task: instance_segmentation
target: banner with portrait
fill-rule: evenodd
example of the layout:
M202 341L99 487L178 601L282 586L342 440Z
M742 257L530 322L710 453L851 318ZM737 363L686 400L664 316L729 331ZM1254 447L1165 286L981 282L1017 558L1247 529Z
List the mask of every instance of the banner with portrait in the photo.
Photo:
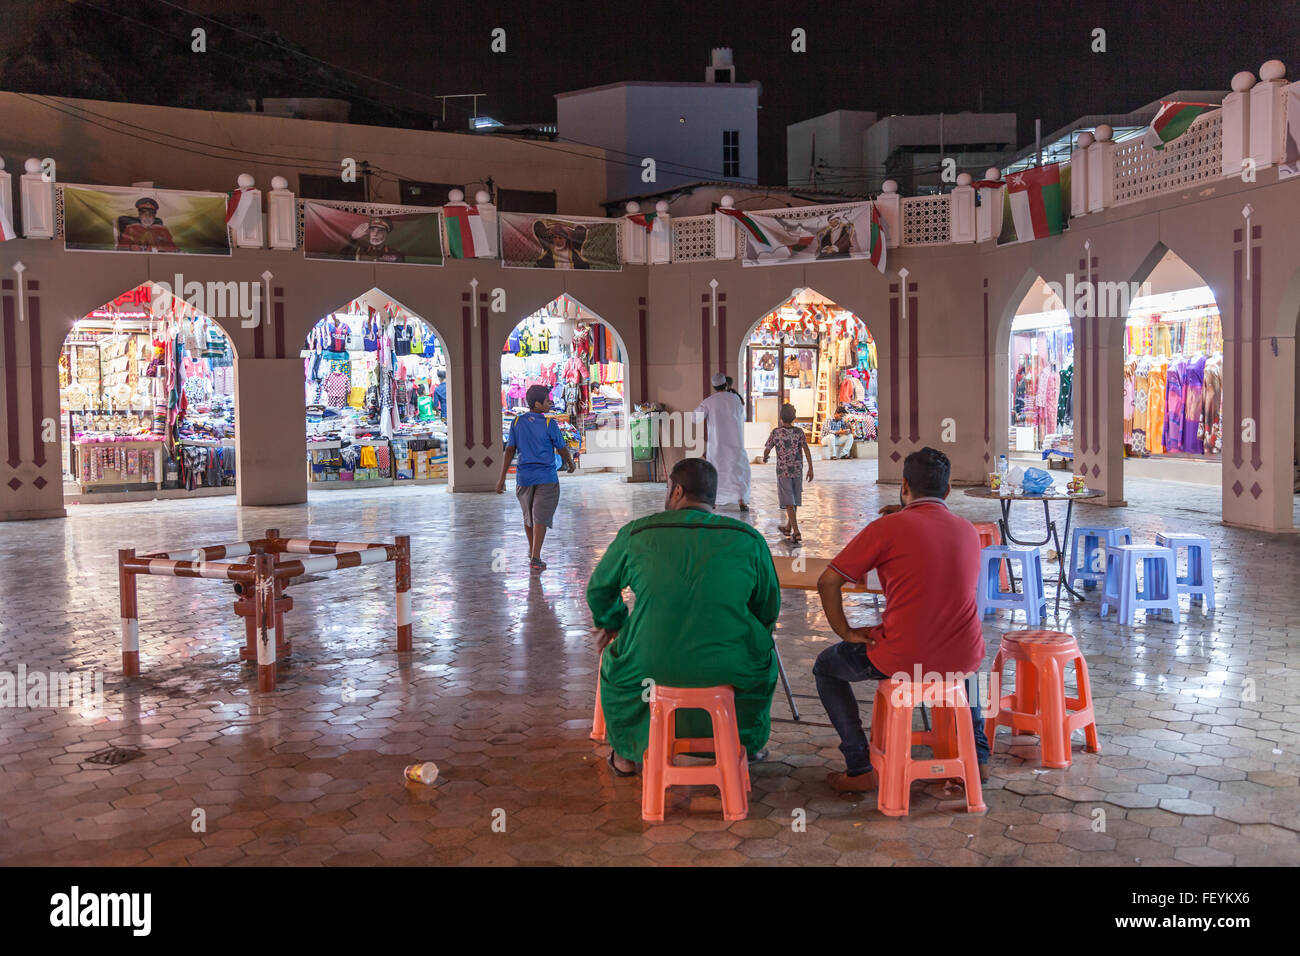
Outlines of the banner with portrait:
M618 251L618 222L607 219L553 216L519 213L499 213L502 266L514 268L577 269L608 271L621 271Z
M444 262L441 221L437 212L379 214L353 212L309 201L304 203L303 247L306 258L379 263L399 263L441 266Z
M805 217L750 213L737 210L728 212L742 227L746 242L742 264L746 266L804 263L842 259L872 259L871 203L865 202Z
M74 251L102 251L212 255L231 255L226 220L226 194L189 192L146 188L69 186L63 186L65 250Z

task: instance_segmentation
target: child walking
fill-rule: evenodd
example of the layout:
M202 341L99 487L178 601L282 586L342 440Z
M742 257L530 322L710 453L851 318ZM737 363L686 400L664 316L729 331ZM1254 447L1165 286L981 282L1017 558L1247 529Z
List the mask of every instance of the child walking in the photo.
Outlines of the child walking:
M782 424L772 430L765 445L763 461L767 462L771 452L775 447L777 454L777 477L779 505L786 511L786 523L778 528L787 537L796 545L802 541L797 520L797 508L801 505L802 491L801 450L808 462L807 481L813 481L813 461L804 430L793 425L797 409L791 404L787 403L782 406L780 414Z

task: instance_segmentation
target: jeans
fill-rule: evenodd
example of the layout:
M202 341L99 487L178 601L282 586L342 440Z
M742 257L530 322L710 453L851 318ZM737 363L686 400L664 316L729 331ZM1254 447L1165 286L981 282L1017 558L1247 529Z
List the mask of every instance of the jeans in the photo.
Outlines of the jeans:
M854 439L852 434L842 436L838 436L831 434L826 434L822 440L822 445L830 450L832 458L838 458L849 454L854 443Z
M863 728L858 704L851 683L865 680L888 680L891 676L881 672L869 661L866 644L841 642L823 651L818 657L813 669L818 694L829 718L841 739L840 749L844 756L849 774L866 773L872 769L868 740ZM990 748L984 730L977 689L973 695L970 678L966 678L966 691L971 707L974 734L978 763L988 763Z

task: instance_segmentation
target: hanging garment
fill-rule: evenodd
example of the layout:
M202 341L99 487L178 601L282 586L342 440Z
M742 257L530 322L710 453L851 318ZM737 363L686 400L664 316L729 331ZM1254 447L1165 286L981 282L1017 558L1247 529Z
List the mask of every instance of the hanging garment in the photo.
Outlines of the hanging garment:
M423 355L425 351L425 338L422 325L416 324L413 328L410 347L410 353L413 355Z
M1125 362L1123 384L1123 407L1124 415L1123 440L1125 445L1131 444L1131 436L1134 425L1135 403L1135 375L1137 363L1137 356L1130 356Z
M1223 359L1221 353L1216 353L1206 363L1204 371L1204 388L1201 433L1203 437L1204 454L1217 454L1222 452L1221 433L1222 380Z
M324 392L326 397L326 403L329 407L338 408L344 406L350 389L350 381L348 377L338 372L332 372L326 378L323 383Z
M393 341L393 349L396 355L401 356L411 354L412 330L410 326L405 324L393 325L392 331Z
M1184 379L1186 364L1184 360L1178 359L1168 364L1166 391L1166 413L1162 439L1165 451L1177 453L1183 451L1184 417Z
M346 352L348 348L348 329L347 325L336 320L328 329L330 350L337 352Z
M725 391L713 393L694 410L697 418L702 417L707 425L706 459L713 464L718 474L716 503L720 505L735 502L748 502L750 495L751 470L743 439L744 405L732 394Z
M1187 364L1184 382L1184 417L1183 450L1188 453L1197 454L1204 454L1203 418L1204 392L1204 373L1207 359L1205 355L1200 355Z
M371 352L377 351L379 338L379 324L377 319L372 315L367 317L363 326L363 350Z
M1147 448L1151 454L1160 454L1164 453L1163 438L1167 384L1167 360L1157 359L1152 362L1148 375L1148 415Z
M1072 424L1072 387L1073 367L1065 367L1059 373L1059 394L1057 404L1057 427L1060 428Z

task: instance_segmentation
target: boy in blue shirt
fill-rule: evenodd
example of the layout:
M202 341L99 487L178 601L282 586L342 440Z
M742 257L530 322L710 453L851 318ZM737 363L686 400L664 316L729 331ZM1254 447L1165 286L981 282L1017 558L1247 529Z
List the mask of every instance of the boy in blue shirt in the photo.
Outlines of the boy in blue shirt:
M519 460L516 472L516 493L523 512L525 529L530 549L530 570L541 571L548 567L539 557L547 530L552 524L559 497L559 487L556 455L562 458L568 472L575 472L574 461L555 421L547 419L546 414L551 408L550 389L543 385L533 385L527 390L526 399L530 411L515 418L509 430L501 474L496 489L497 494L503 494L509 468L517 452Z

